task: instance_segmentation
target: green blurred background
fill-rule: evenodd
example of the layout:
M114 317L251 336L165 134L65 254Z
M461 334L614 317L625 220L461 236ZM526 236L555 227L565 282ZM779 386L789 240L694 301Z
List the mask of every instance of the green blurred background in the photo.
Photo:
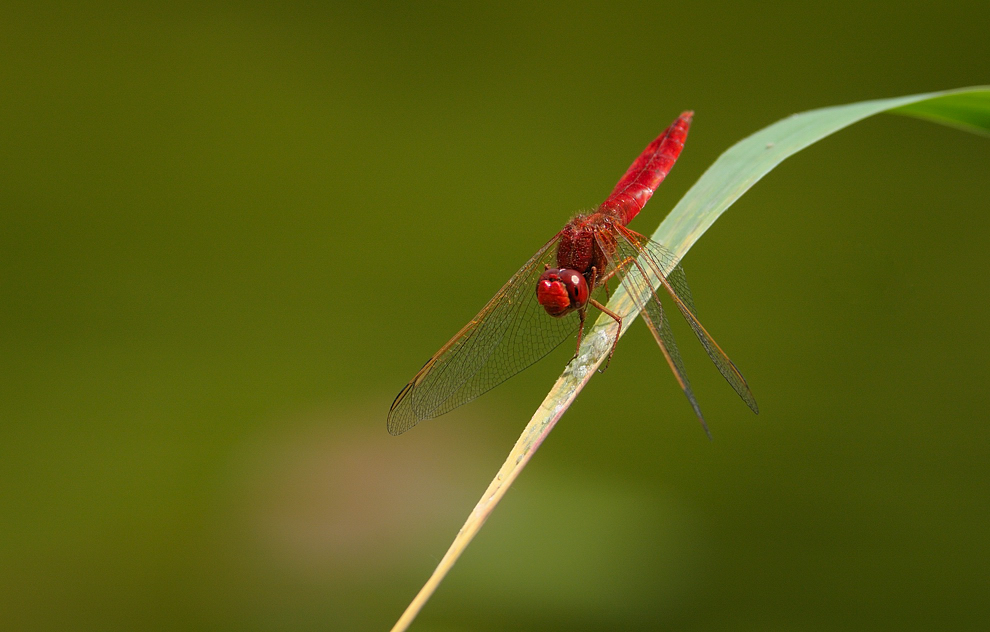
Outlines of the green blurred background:
M0 628L16 630L387 630L424 581L570 355L566 348L474 403L396 439L385 432L386 411L398 389L573 212L598 204L640 149L685 108L698 112L682 161L632 227L648 233L719 153L744 136L793 112L854 101L985 83L990 79L987 3L961 2L732 3L337 3L1 4L0 44ZM420 617L413 630L546 630L985 629L990 616L990 390L986 239L990 236L990 141L914 119L882 115L842 132L787 161L732 208L684 259L703 321L746 374L763 411L754 418L680 328L681 348L716 440L707 442L645 328L638 323L554 432Z

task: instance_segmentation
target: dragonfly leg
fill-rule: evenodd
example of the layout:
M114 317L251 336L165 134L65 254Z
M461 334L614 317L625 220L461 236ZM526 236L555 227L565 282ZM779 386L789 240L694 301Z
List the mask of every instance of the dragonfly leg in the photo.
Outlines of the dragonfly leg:
M592 289L602 282L606 284L606 293L608 290L607 281L617 273L621 269L635 262L634 257L626 257L611 272L599 279L597 267L592 266L589 285ZM621 332L622 321L622 317L607 308L598 301L590 298L589 303L616 321ZM581 320L578 332L576 350L572 360L577 357L583 337L583 332L585 327L587 306L579 310L580 321ZM599 370L603 372L606 368L607 369L616 348L619 336L618 331L613 339L609 354L604 367Z
M610 351L606 360L605 365L600 371L602 372L609 367L608 366L616 348L622 325L622 317L607 308L599 302L593 299L588 302L613 319L618 325L618 329L613 339Z
M606 298L610 299L610 289L608 283L609 280L613 277L621 270L633 262L633 257L627 257L614 266L613 270L601 278L598 282L604 286ZM593 280L595 277L596 269L593 267Z
M583 307L578 311L580 319L580 323L577 335L577 341L574 354L571 359L571 362L578 357L578 355L583 337L583 331L585 327L586 313L586 307Z
M612 271L606 275L601 278L601 282L606 282L612 278L624 268L634 262L634 257L628 256L616 264L615 265Z
M579 353L584 331L587 313L587 304L581 306L578 311L580 319L580 323L577 335L577 342L574 355L571 360L576 359ZM593 266L591 268L591 276L589 284L589 288L593 290L596 285L597 268Z
M619 271L628 266L635 263L635 258L630 256L625 258L614 266L613 270L607 274L599 278L597 267L593 266L591 270L590 287L593 288L601 284L605 284L606 294L608 294L608 280L615 276ZM607 308L595 299L590 299L589 304L591 304L616 321L621 332L622 321L622 317ZM618 331L613 339L609 354L604 366L599 370L602 372L607 369L616 348L619 336ZM584 326L585 316L584 310L582 310L581 317L581 325L578 336L578 344L580 347L580 341Z

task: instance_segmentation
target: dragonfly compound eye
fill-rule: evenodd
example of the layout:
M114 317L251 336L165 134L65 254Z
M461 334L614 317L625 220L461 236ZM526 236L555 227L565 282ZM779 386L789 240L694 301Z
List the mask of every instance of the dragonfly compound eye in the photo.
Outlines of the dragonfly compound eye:
M578 309L582 308L587 304L590 292L585 277L575 270L553 268L545 271L538 280L536 291L538 301L551 316L559 317Z

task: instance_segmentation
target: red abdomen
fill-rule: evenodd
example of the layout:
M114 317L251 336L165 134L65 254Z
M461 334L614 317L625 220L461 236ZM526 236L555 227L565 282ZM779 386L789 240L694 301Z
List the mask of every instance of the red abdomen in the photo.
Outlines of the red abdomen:
M611 194L599 208L600 211L613 213L626 226L642 209L675 163L683 147L693 115L690 110L681 114L664 132L648 145L619 181Z

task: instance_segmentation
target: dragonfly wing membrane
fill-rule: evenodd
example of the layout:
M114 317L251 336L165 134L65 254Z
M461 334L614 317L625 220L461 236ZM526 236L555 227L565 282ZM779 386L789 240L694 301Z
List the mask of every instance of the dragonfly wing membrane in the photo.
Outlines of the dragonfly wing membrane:
M651 280L656 274L639 260L641 254L635 246L620 237L616 245L612 266L621 266L622 283L639 309L645 323L653 336L670 368L706 433L710 435L704 418L694 394L665 312L659 298L654 291Z
M745 379L733 363L698 320L692 296L683 270L672 253L660 244L622 226L619 231L621 237L618 241L640 253L641 259L650 268L650 273L670 296L718 370L739 396L754 412L758 414L758 405Z
M387 425L390 434L401 434L422 420L436 417L472 400L541 359L577 330L580 317L575 313L559 318L550 318L537 301L535 293L536 282L548 264L553 264L558 236L548 242L511 278L482 310L435 355L399 393L389 413Z

